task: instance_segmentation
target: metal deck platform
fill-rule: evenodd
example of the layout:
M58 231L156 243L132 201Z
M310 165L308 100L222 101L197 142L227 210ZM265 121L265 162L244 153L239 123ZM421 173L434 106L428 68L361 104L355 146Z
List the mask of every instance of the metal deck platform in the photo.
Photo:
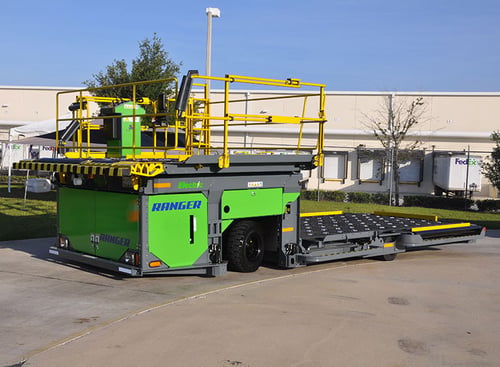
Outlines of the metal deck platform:
M465 241L477 238L483 231L483 227L469 223L452 223L443 221L420 218L390 216L364 213L340 213L328 215L310 215L301 217L301 236L304 248L320 248L328 246L341 246L351 242L358 242L364 239L378 237L389 241L393 238L398 237L397 246L402 249L411 247L424 246Z

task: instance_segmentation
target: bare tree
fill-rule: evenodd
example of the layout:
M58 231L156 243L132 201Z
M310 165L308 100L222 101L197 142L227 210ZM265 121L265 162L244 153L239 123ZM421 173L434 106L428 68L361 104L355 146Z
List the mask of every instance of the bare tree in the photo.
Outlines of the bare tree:
M423 121L426 108L423 97L417 97L409 102L403 98L399 98L396 100L394 94L383 97L383 102L380 109L376 111L373 115L364 115L366 119L364 125L371 130L376 138L387 151L387 161L392 173L392 180L391 184L394 188L394 199L390 196L390 205L394 204L398 206L399 200L400 163L410 158L412 152L420 146L422 142L417 139L405 143L406 136L410 130Z
M496 146L493 149L491 155L491 162L484 162L482 166L482 171L485 176L492 184L496 188L500 191L500 131L496 131L491 134L491 139L494 141Z

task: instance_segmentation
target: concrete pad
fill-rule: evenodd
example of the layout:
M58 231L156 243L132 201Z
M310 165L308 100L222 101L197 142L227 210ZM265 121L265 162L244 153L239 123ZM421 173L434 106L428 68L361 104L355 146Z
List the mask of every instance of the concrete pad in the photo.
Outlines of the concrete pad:
M58 262L48 254L48 248L55 242L53 238L0 242L0 366L8 366L16 364L37 352L68 338L100 327L128 315L159 304L238 284L279 276L288 271L263 267L258 272L247 274L230 273L225 276L213 278L196 276L160 276L140 278L130 278L75 263Z
M266 268L260 269L270 277L249 279L242 279L249 275L230 273L224 289L204 285L190 288L199 291L199 295L179 299L164 297L162 304L98 326L55 344L49 344L45 350L33 355L26 361L25 366L125 366L148 365L227 367L232 366L392 366L497 366L500 359L500 282L500 232L489 232L489 236L475 244L456 244L402 254L393 262L358 260L313 266L297 271L278 271ZM107 292L101 292L87 300L91 309ZM138 294L127 289L128 295L137 298ZM182 276L173 280L186 283ZM173 279L161 277L160 283ZM220 278L199 280L211 282Z

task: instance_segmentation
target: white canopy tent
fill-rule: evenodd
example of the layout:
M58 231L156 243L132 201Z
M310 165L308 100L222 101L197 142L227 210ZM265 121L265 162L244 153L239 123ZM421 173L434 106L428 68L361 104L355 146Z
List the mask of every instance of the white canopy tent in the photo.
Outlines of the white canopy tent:
M51 139L45 139L38 136L51 133L56 130L56 123L55 118L46 120L21 124L16 124L22 122L9 121L9 126L14 126L9 129L8 140L1 142L1 155L0 168L4 169L8 168L8 189L10 193L10 187L12 168L13 163L17 162L24 159L31 159L31 152L37 152L38 157L52 157L54 151L55 141ZM61 121L58 126L59 130L63 130L69 125L70 121ZM61 117L64 118L71 118L71 113Z

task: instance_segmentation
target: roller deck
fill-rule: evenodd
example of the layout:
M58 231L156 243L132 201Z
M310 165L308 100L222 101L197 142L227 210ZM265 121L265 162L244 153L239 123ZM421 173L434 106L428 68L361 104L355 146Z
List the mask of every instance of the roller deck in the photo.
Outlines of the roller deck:
M356 256L365 257L383 256L391 253L395 254L413 248L462 242L474 241L484 235L485 228L474 224L444 222L436 219L414 218L401 216L360 213L351 213L319 214L312 213L302 215L300 225L301 229L300 233L303 253L299 255L299 262L309 264Z

